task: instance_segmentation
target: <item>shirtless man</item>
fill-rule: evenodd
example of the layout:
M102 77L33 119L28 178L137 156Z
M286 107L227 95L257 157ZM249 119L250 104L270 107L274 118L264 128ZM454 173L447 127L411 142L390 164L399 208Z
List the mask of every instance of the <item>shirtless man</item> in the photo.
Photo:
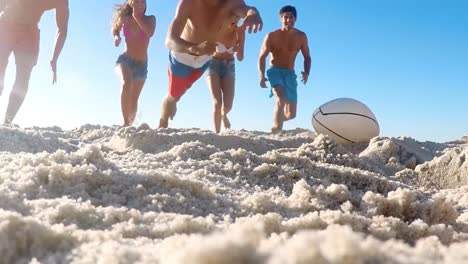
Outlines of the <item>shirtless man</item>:
M57 79L57 61L64 45L67 34L69 11L68 4L68 0L0 0L5 2L0 3L0 91L1 96L4 86L5 74L9 56L12 52L15 56L16 66L16 79L10 95L9 102L4 120L4 125L10 125L22 104L27 93L32 70L37 62L39 50L40 32L38 28L38 24L44 12L55 9L56 13L56 22L58 29L54 50L50 64L53 75L52 79L52 83L56 83Z
M297 13L295 8L291 6L285 6L280 11L280 16L282 24L281 28L268 34L265 38L261 50L259 60L260 86L267 89L265 74L265 60L271 52L271 66L267 73L271 88L270 98L274 95L276 100L273 125L271 130L273 134L282 131L284 121L290 120L296 117L297 101L297 77L294 71L294 65L297 54L300 50L304 58L304 71L302 71L302 81L305 85L308 80L311 64L307 37L305 33L295 28L294 27L297 17Z
M207 68L212 57L216 50L217 44L221 37L222 31L230 25L232 16L236 15L243 19L242 27L246 28L250 33L260 31L263 25L262 20L258 12L255 8L247 6L243 0L180 0L177 9L176 14L169 28L166 40L166 45L170 50L170 63L168 71L169 75L169 89L168 94L164 99L162 105L162 110L159 127L163 128L167 128L169 118L174 118L176 111L176 105L180 98L192 85L197 80L201 77Z

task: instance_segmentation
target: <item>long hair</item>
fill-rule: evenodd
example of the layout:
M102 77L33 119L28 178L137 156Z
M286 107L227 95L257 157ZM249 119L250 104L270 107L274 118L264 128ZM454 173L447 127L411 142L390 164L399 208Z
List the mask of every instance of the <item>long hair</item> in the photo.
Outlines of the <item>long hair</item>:
M130 6L130 2L134 1L132 0L126 0L124 4L119 4L115 5L114 18L113 17L112 29L112 33L115 35L119 32L122 27L125 18L132 16L133 12L133 8Z

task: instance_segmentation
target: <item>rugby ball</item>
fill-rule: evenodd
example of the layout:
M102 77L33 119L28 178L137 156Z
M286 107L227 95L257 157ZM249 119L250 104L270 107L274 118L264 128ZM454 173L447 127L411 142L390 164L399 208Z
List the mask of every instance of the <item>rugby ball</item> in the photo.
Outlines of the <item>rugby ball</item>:
M371 138L379 135L380 130L378 122L375 116L369 108L363 103L357 100L349 98L338 98L322 105L314 111L312 119L312 125L317 133L327 135L332 138L337 142L341 144L360 143L368 143Z

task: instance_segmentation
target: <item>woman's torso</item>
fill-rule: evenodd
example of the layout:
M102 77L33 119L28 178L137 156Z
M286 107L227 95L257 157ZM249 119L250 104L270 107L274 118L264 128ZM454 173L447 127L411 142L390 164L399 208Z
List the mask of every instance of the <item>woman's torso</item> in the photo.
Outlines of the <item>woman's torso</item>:
M122 32L125 38L126 48L125 53L130 57L137 60L142 61L147 61L147 52L149 44L150 38L139 26L136 21L132 18L127 18L122 27ZM145 22L149 21L150 17L145 15Z
M29 25L32 27L37 27L43 13L48 10L54 9L56 6L56 0L10 0L6 5L3 11L0 16L0 21L10 23L25 25Z
M222 35L219 42L218 40L218 45L217 50L213 57L217 59L224 60L230 60L234 59L234 54L237 48L238 42L237 29L230 29L223 34Z

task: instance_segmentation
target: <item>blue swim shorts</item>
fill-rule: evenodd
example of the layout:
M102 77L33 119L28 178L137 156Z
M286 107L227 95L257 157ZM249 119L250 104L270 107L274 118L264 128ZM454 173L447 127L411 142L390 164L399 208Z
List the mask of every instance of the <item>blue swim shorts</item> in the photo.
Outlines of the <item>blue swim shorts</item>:
M210 76L217 76L221 79L228 78L235 78L235 61L234 59L228 60L224 60L213 58L210 63L208 69L207 75Z
M118 58L116 62L117 66L119 64L124 64L128 66L132 72L132 76L134 80L146 80L148 71L148 65L147 61L140 61L130 58L127 54L123 53Z
M297 103L297 87L298 85L297 80L297 76L294 71L287 69L273 66L267 70L267 77L270 83L271 87L270 97L274 96L273 95L273 91L274 87L279 86L283 88L286 100L293 103Z

